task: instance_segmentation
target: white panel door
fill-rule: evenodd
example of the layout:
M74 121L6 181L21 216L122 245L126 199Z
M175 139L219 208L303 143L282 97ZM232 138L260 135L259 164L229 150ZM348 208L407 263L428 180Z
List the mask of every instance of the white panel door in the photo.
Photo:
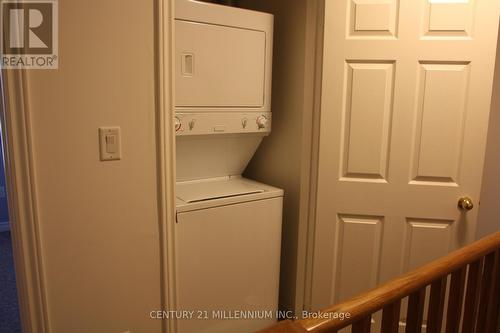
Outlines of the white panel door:
M317 204L310 308L315 309L323 308L371 288L410 269L417 267L473 240L475 232L489 111L498 26L500 1L470 0L326 0ZM473 199L475 207L468 212L457 209L457 200L465 195Z

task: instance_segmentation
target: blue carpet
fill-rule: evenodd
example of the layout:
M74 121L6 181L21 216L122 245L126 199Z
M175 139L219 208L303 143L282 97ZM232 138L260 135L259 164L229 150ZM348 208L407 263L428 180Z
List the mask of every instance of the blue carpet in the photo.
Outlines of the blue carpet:
M21 333L16 285L15 276L12 253L11 239L10 232L0 232L0 333Z

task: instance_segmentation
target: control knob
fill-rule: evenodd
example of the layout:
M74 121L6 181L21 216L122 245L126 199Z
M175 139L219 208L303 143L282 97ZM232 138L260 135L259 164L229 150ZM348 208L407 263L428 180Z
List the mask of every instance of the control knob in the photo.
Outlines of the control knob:
M181 128L181 124L182 126L180 119L176 116L174 120L175 130L176 132L180 130Z
M266 127L268 120L266 116L262 115L256 119L256 122L259 129L264 129Z

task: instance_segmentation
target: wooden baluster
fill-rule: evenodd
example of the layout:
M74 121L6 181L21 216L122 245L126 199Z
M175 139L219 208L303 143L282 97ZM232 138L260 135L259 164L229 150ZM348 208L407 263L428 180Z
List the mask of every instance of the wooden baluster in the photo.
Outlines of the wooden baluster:
M431 284L431 288L429 302L429 307L427 319L427 333L440 333L443 322L443 315L445 299L447 282L447 276L445 276L440 279L435 281Z
M446 333L454 333L459 331L461 314L463 299L465 280L466 271L466 267L462 267L451 274L451 278L449 295L448 302L446 325Z
M381 332L388 333L397 333L399 328L399 324L400 310L401 300L397 301L384 307L382 317Z
M466 291L464 309L462 329L462 333L473 333L477 317L478 303L478 297L480 288L482 267L482 259L474 262L469 265Z
M370 333L371 331L371 315L368 315L362 319L352 324L352 333Z
M477 317L477 323L476 330L479 332L483 332L485 331L488 306L491 291L492 275L494 267L495 259L495 253L490 253L484 257L484 267L482 272L479 305Z
M407 310L406 330L404 331L407 333L417 333L421 332L422 326L424 308L425 302L426 288L423 288L413 293L409 297L409 302Z
M483 314L478 315L478 326L476 331L480 333L484 326L484 332L495 332L497 328L497 321L499 320L500 296L500 249L495 252L488 255L485 259L485 268L483 276L483 283L487 284L484 291L486 295L481 301L480 306L484 302L486 305L486 310L485 312L483 307ZM491 274L488 281L484 281L485 275L487 274L486 267L487 264L491 266ZM483 320L481 324L479 322L480 318ZM486 317L484 314L486 311Z

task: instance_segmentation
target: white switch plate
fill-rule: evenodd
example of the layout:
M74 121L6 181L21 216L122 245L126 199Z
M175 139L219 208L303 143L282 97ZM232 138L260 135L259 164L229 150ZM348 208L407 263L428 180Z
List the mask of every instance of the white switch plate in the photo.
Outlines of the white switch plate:
M100 159L100 161L121 160L121 140L120 127L100 127L99 130Z

